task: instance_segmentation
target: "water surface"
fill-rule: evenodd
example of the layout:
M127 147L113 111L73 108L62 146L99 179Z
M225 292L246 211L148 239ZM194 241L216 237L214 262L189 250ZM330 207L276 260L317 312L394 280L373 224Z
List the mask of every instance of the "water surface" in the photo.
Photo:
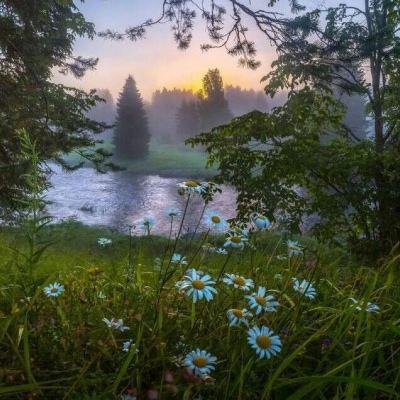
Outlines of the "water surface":
M103 225L125 231L132 225L139 225L143 217L148 216L154 217L156 221L153 231L159 234L168 234L170 227L170 221L165 215L165 208L174 207L183 210L186 200L177 194L177 184L183 179L161 177L156 175L139 175L128 171L112 172L101 174L90 168L84 168L71 172L63 172L60 167L52 165L53 173L50 179L52 186L45 196L50 203L47 210L57 221L69 218L75 219L89 225ZM219 211L228 218L235 216L235 202L236 196L234 190L228 187L222 187L222 194L216 194L215 199L207 208ZM190 202L185 227L186 232L194 229L203 208L203 201L199 197ZM205 229L204 223L200 228Z

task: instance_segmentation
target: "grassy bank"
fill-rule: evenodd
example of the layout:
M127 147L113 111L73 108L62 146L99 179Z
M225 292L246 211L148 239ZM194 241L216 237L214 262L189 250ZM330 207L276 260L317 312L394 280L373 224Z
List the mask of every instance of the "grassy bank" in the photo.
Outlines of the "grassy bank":
M210 250L225 243L224 236L202 236L192 241L187 237L175 243L163 238L148 236L131 238L104 228L88 227L70 222L45 228L41 234L41 240L54 242L37 262L31 275L26 273L24 255L28 249L22 230L1 228L0 236L0 398L15 399L39 398L82 399L281 399L397 399L400 386L400 303L399 270L395 260L377 269L364 268L350 262L341 251L323 246L310 239L301 240L302 252L289 256L287 245L280 235L272 232L251 234L244 250L228 249L227 254L218 254ZM215 283L210 302L202 299L195 302L183 287L177 288L176 283L184 278L186 268L195 268L209 274ZM249 327L270 327L282 344L270 358L260 358L248 342ZM245 295L250 295L261 286L266 287L269 295L279 302L276 311L264 309L258 314ZM202 375L186 365L192 351L198 348L207 352L205 363L212 367ZM227 310L247 308L252 314L247 323L230 327ZM226 272L241 275L255 283L248 291L233 287L224 277ZM42 290L55 282L62 284L65 290L56 297L46 295ZM303 292L294 290L294 277L310 282ZM184 254L187 264L170 262L173 253ZM123 319L123 326L104 323L104 319ZM99 236L110 239L111 243L101 248L97 242ZM380 310L374 310L367 302L378 305ZM256 342L268 347L268 339ZM349 297L359 300L356 305Z
M215 168L206 168L207 157L204 152L195 150L188 147L169 144L165 144L152 141L150 144L148 157L142 160L133 161L117 160L115 162L122 167L130 171L140 174L155 174L167 177L208 177L213 175L217 172ZM71 154L65 157L69 162L77 163L82 161L81 157L77 154ZM105 148L108 151L113 151L113 146L110 140L105 140L104 143L97 146Z

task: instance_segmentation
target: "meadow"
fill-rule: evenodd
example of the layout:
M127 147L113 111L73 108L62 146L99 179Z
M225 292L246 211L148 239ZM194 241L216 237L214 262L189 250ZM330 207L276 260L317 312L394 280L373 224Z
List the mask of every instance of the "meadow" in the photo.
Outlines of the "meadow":
M400 387L400 313L399 256L392 255L376 267L364 267L349 257L345 251L322 244L309 237L291 237L281 232L264 216L255 214L245 227L231 227L223 216L213 211L209 201L202 216L210 228L202 233L181 235L186 210L167 209L164 216L172 222L170 238L153 236L152 230L158 222L145 215L141 227L126 234L100 227L88 227L72 221L51 225L47 220L33 217L20 227L2 227L0 233L0 398L15 399L243 399L398 399ZM201 184L191 181L181 184L179 191L189 201L194 196L206 196Z
M149 153L146 158L138 160L117 160L117 165L125 169L136 173L149 175L154 174L165 177L185 177L189 176L197 178L200 177L209 177L215 175L216 167L206 168L207 160L206 152L189 148L181 145L162 143L156 140L152 140L149 145ZM85 161L78 153L71 153L64 156L65 160L71 163L77 163ZM114 147L110 139L105 138L103 143L97 144L95 148L102 148L109 152L114 152Z

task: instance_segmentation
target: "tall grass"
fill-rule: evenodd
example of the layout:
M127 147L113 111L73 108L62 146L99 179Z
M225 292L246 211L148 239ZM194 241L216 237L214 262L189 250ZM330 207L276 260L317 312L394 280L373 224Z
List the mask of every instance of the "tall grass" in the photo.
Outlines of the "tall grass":
M224 244L224 236L206 232L199 235L179 237L182 215L173 223L170 239L148 235L135 237L72 223L41 227L40 211L34 221L32 211L27 217L35 234L24 240L27 228L2 229L0 248L0 397L12 399L40 398L47 399L157 399L181 398L187 399L398 399L400 387L400 311L399 258L394 251L382 265L372 269L350 263L343 254L309 239L302 240L305 251L289 258L285 241L275 232L253 232L245 249L229 249L227 256L209 250ZM228 326L227 309L249 307L243 291L227 285L222 279L225 272L240 274L255 281L255 286L264 286L280 303L277 311L253 316L249 325L267 326L280 336L283 350L270 359L259 359L247 342L247 326ZM174 284L185 276L186 268L200 269L214 278L218 292L211 301L195 302ZM182 364L184 357L199 347L217 357L216 369L206 376L197 376ZM317 295L311 300L293 289L293 277L307 280L315 286ZM47 297L42 289L56 280L66 288L59 297ZM32 264L26 256L51 238L57 242L51 247L42 249ZM121 331L108 327L103 319L120 318L129 330ZM172 263L173 252L186 256L188 264ZM105 236L113 243L102 248L97 245L97 238ZM379 313L365 311L367 301L379 305ZM31 285L26 285L27 275L20 260L27 260ZM362 304L360 311L349 297L355 297ZM132 340L129 351L123 352L123 343Z

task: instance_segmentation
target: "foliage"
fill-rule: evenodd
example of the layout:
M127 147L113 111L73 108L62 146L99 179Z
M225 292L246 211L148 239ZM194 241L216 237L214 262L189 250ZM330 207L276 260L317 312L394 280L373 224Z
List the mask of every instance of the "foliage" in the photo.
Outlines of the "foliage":
M234 116L240 116L249 112L256 110L264 112L272 108L271 106L273 102L267 97L263 91L256 91L253 89L245 89L238 86L227 85L224 89L225 97Z
M281 173L282 185L289 180L292 186L279 190L288 194L287 201L283 202L272 193L239 210L241 214L251 211L250 206L265 208L270 214L283 213L292 229L299 226L299 209L292 204L298 197L298 188L308 180L311 186L303 186L306 195L301 200L304 213L320 213L315 232L343 244L343 239L361 256L377 258L386 253L400 240L399 145L398 104L399 69L399 37L400 13L398 0L366 0L362 6L343 4L325 8L309 9L297 0L289 1L293 17L274 12L280 0L272 0L262 9L242 1L232 0L225 2L213 0L199 2L186 0L163 0L163 15L156 21L149 20L139 26L142 32L155 23L170 21L178 33L175 37L180 48L189 46L197 9L205 23L211 42L202 46L204 50L223 46L231 55L238 56L240 63L250 68L258 67L255 44L247 37L248 25L252 21L276 49L278 57L272 64L272 70L262 79L267 82L265 92L273 97L281 90L288 91L288 107L279 108L280 112L293 112L298 115L282 115L281 119L294 120L303 112L292 107L302 101L310 101L304 107L317 114L325 113L326 118L318 133L319 146L304 146L300 143L316 142L315 122L306 117L298 120L290 138L292 146L303 151L301 159L276 158L280 151L279 133L274 125L268 126L273 143L257 143L265 126L252 124L252 131L244 135L242 130L252 115L242 117L242 124L236 120L230 125L231 149L221 149L222 139L227 136L227 127L220 128L189 142L193 145L202 144L210 150L211 162L217 159L221 150L221 168L229 164L237 173L221 169L220 180L230 177L227 181L240 189L253 186L258 193L267 193L276 188L277 170ZM347 102L340 97L342 93L367 101L366 111L372 126L371 131L365 134L343 117L341 123L336 119L337 111ZM326 155L320 160L336 160L321 172L308 168L309 161L322 154ZM257 163L255 174L249 174L246 162ZM308 197L316 194L316 189L321 195L310 202ZM249 152L253 147L255 160L250 161ZM236 139L241 143L242 154L237 150ZM228 153L238 158L228 161ZM313 181L309 178L317 173L318 178ZM314 103L318 96L324 101ZM327 129L331 135L326 139ZM311 168L317 164L311 161Z
M364 9L343 4L323 10L303 11L301 7L295 7L297 15L291 19L281 18L275 14L251 9L240 2L230 2L237 13L234 18L235 25L229 31L239 43L240 53L252 57L255 53L246 49L247 39L239 34L243 23L240 12L253 18L259 27L277 48L278 58L272 64L272 70L264 79L267 83L265 92L273 97L281 88L289 91L289 97L285 106L277 108L269 115L250 114L190 141L191 144L202 144L208 148L211 163L215 160L220 163L219 179L235 185L241 194L241 214L247 214L257 208L267 211L271 218L282 212L292 230L300 229L301 215L318 213L319 219L314 231L321 237L347 242L359 255L376 258L386 253L400 240L399 207L400 201L398 104L392 95L398 87L399 39L396 34L400 24L400 15L398 1L366 1ZM371 135L360 135L343 122L344 110L336 88L341 92L364 96L367 100L366 109L373 124ZM222 20L213 27L223 29ZM305 191L299 196L299 188Z
M86 21L72 0L58 1L41 0L35 1L11 1L0 1L0 158L0 210L3 218L15 209L19 199L25 195L27 188L24 182L23 176L29 166L20 157L21 144L17 130L24 127L35 142L39 160L53 159L67 168L77 168L64 163L59 157L61 152L66 153L79 150L80 146L90 146L96 142L91 133L100 133L104 126L87 118L86 113L99 99L94 92L86 93L84 91L52 82L51 77L54 70L65 74L71 73L79 77L83 76L84 72L95 67L97 60L73 56L72 48L75 38L81 36L93 37L95 33L93 25ZM86 151L83 155L99 169L105 168L107 155L95 152Z
M132 76L128 76L117 103L117 110L116 125L114 133L115 156L119 159L139 159L148 156L148 146L150 139L150 135L148 127L148 123L143 101L135 81Z
M192 90L178 89L175 88L171 90L164 88L161 90L157 90L153 93L152 98L147 110L149 121L149 127L152 136L165 143L174 143L178 142L176 137L177 133L177 120L176 116L180 106L184 101L191 102L196 100L196 97Z
M151 236L132 237L100 228L88 228L72 222L48 226L43 230L43 238L58 239L41 257L34 272L36 289L28 298L24 292L9 244L24 252L23 229L1 228L0 321L0 393L8 398L34 396L38 398L99 399L121 398L125 395L153 398L155 392L159 399L201 397L205 399L264 399L379 398L396 399L399 388L399 314L398 257L389 258L379 270L356 267L344 261L337 249L326 247L305 238L301 243L304 253L290 258L285 244L277 233L251 232L249 245L242 251L229 249L226 255L211 252L212 248L223 245L225 238L204 232L198 239L179 238L179 219L169 240ZM239 273L267 289L280 303L276 312L259 314L250 320L251 325L268 325L282 340L282 352L270 359L258 359L255 351L247 344L247 326L229 326L227 309L249 306L244 293L220 280L224 272ZM199 268L215 278L218 292L211 301L194 302L174 285L187 268ZM206 377L197 377L181 364L184 357L197 348L204 349L217 357L216 369ZM294 289L292 277L311 281L316 290L316 299L308 299ZM375 303L380 307L377 313L357 309L349 297ZM51 298L42 289L57 281L66 289ZM103 319L119 318L128 330L120 331L107 326ZM172 264L173 253L185 254L186 264ZM108 246L102 247L97 244L98 237L110 238Z
M222 78L218 69L210 69L203 78L203 87L199 94L198 106L198 110L200 118L200 126L202 131L206 131L221 124L229 122L233 116L229 108L227 101L225 97Z
M192 101L187 101L183 100L177 112L176 118L177 120L177 128L176 135L180 138L182 142L186 139L191 137L199 133L200 124L200 120L197 106L196 102Z
M106 123L110 125L114 123L115 117L115 107L114 100L112 95L108 89L96 89L96 94L103 99L94 107L89 111L88 116L89 118L98 122L102 122Z

